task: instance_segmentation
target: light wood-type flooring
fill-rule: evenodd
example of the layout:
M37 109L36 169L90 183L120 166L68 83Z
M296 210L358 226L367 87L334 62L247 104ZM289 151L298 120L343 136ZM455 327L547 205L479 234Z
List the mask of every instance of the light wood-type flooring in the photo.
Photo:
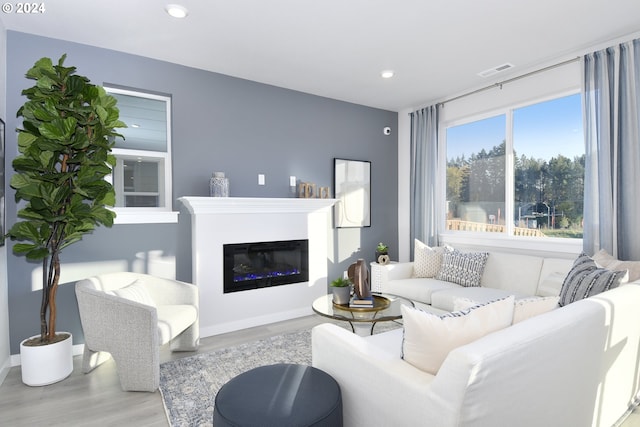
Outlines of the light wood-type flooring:
M0 426L6 427L21 426L103 426L168 427L160 392L123 392L120 388L113 360L107 362L88 374L80 373L81 357L77 355L74 359L74 371L70 377L59 383L42 387L30 387L23 384L19 367L13 367L0 388ZM328 319L316 315L301 318L202 339L198 352L207 352L284 333L310 328ZM195 354L194 352L171 353L165 345L160 353L161 363L170 360ZM619 427L640 427L640 410L636 410Z

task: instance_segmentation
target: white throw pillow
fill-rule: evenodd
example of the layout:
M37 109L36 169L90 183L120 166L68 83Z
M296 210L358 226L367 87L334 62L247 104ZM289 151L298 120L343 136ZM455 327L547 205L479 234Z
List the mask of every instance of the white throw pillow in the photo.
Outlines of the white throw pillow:
M447 249L444 247L438 247L432 248L417 239L414 239L414 255L413 276L419 278L432 278L436 276L440 270L442 262L443 255Z
M137 280L127 286L119 289L113 290L113 293L117 296L149 306L156 307L155 303L143 285L141 280Z
M545 313L559 307L558 302L560 297L554 296L550 296L548 297L534 297L519 299L514 301L514 312L512 324L515 324L526 319ZM480 304L478 302L465 298L457 298L454 302L454 311L464 310Z
M602 249L591 257L599 267L603 267L610 270L628 270L628 277L622 279L620 283L625 283L628 281L635 281L640 279L640 261L621 261L610 255L606 250Z
M404 334L402 348L402 356L404 360L419 369L435 375L451 350L474 341L490 333L510 326L513 320L514 306L514 297L510 296L505 298L479 306L475 306L463 311L453 312L440 316L417 309L405 306L401 306L404 328Z

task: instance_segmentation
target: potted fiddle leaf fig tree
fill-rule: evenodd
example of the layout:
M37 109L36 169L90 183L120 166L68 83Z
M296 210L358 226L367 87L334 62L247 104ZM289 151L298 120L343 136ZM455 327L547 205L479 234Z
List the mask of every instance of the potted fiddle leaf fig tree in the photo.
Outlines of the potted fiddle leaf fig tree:
M10 185L15 191L16 202L23 202L17 214L19 220L8 230L7 237L18 241L13 247L14 254L26 256L28 261L42 261L42 296L39 310L40 320L40 334L21 342L22 380L29 385L45 385L65 379L73 370L71 334L56 332L56 316L58 311L56 297L61 271L60 254L63 249L76 242L100 225L111 227L116 213L106 207L115 204L115 193L112 185L104 179L115 164L115 157L110 153L117 133L116 128L126 127L120 120L115 98L107 94L103 88L90 83L89 78L75 74L76 68L63 66L67 55L63 55L55 66L50 58L41 58L26 73L27 78L35 81L35 85L21 92L28 99L16 114L22 120L22 128L17 130L18 156L11 162L15 173L11 176ZM54 356L47 355L52 351L60 354Z

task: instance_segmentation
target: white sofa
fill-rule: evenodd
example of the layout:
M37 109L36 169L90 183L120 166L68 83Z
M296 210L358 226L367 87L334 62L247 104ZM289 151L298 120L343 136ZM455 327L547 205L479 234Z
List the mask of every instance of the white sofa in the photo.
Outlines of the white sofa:
M511 295L517 298L558 296L564 279L572 266L574 259L565 259L516 254L497 251L489 251L489 256L486 262L479 287L464 287L457 284L432 278L413 277L414 262L396 263L381 267L376 266L379 271L379 285L382 292L402 296L417 302L419 307L436 313L453 311L454 301L458 298L466 298L479 302L486 302Z
M640 385L640 285L631 283L522 321L452 350L434 376L404 361L401 356L403 336L402 328L363 338L333 324L323 324L314 328L312 334L313 365L333 376L341 386L345 426L470 426L493 427L507 426L556 427L612 426L634 405ZM493 298L502 294L557 295L572 260L526 258L526 266L514 261L525 259L518 255L491 253L482 280L482 285L489 290L485 298ZM413 298L426 304L437 302L446 310L449 299L435 297L437 293L457 288L433 282L438 291L420 289L407 274L408 265L396 264L389 267L386 291Z

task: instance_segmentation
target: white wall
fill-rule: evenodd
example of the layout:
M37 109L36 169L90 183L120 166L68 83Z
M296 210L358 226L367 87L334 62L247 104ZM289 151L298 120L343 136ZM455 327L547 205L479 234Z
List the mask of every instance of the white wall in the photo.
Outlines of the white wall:
M0 385L4 380L9 370L10 366L9 328L8 305L7 261L7 246L6 244L0 248ZM5 103L6 97L6 30L0 21L0 101L0 116L6 123L6 107Z

